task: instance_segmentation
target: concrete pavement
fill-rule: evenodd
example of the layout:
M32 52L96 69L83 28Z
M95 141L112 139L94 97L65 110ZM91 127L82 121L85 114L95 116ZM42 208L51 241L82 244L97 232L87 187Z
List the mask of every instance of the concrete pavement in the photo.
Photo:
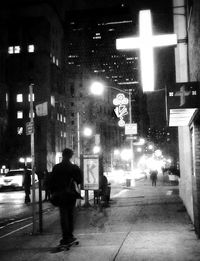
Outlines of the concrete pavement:
M75 234L78 238L80 242L79 246L71 248L70 251L51 254L51 250L58 242L60 238L59 216L56 209L49 209L44 217L44 234L30 235L31 229L31 224L25 224L28 226L20 229L14 233L0 238L0 260L3 261L51 260L71 260L75 261L84 260L104 261L115 260L121 261L125 260L152 261L187 261L191 260L200 261L200 242L196 237L193 227L178 195L178 187L164 184L158 181L158 187L152 187L149 180L136 182L136 187L132 188L124 188L116 194L112 196L111 207L101 210L95 208L81 209L77 211L76 225Z

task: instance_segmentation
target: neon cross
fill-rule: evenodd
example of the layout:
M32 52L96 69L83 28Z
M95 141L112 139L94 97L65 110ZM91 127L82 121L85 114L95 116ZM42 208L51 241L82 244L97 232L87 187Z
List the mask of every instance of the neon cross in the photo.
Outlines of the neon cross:
M185 90L185 86L184 85L180 87L180 91L176 92L175 95L176 96L180 96L180 105L178 106L183 106L185 103L185 97L190 95L191 91L187 91Z
M150 10L143 10L145 11L140 11L139 16L139 24L140 36L138 37L121 38L116 40L116 49L121 50L140 49L141 71L143 91L154 91L154 79L153 48L156 47L175 45L177 42L177 38L176 34L152 35L152 27L151 14Z

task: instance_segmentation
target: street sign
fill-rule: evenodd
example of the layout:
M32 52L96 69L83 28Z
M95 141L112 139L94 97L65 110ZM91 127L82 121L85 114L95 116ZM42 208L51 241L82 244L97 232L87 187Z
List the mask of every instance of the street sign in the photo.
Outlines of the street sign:
M32 135L30 134L34 133L34 123L32 122L27 122L26 125L26 135Z
M83 155L83 170L84 178L83 176L84 185L84 190L98 190L99 188L99 156L95 155Z
M125 124L125 135L133 135L137 134L137 123L133 123L129 124Z

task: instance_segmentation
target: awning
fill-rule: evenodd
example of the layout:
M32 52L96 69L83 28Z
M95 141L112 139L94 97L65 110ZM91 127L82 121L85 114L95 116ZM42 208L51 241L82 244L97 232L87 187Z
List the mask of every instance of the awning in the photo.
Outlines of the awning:
M189 125L189 123L195 113L196 113L197 109L171 109L169 115L169 126L173 127L174 126L185 126Z

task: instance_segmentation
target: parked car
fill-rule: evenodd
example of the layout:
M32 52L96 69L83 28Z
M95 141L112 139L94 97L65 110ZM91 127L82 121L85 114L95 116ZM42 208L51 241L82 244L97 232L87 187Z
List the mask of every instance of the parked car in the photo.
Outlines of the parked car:
M23 183L24 169L15 169L8 171L6 174L0 177L0 188L10 187L17 188L23 188ZM39 182L38 181L38 178L36 174L35 175L35 183ZM31 171L29 168L28 170L30 173L31 176ZM31 181L32 183L32 179L31 177Z

